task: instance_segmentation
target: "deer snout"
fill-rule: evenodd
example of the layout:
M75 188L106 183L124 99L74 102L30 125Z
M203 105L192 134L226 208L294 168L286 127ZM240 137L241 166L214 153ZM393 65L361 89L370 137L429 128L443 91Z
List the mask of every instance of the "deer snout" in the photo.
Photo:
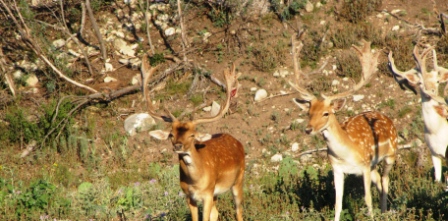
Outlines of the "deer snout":
M179 151L183 149L183 144L181 143L175 143L177 144L173 144L174 148L175 151Z
M308 126L305 128L305 132L308 134L311 134L313 130L312 127Z

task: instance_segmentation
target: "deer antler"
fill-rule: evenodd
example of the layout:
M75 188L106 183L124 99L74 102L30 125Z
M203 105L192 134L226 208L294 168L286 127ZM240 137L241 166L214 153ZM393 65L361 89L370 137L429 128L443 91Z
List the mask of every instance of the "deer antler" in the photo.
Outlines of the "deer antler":
M301 78L302 73L297 55L301 53L300 52L303 47L303 44L300 40L297 46L296 38L300 39L304 37L305 31L302 32L298 34L293 34L291 38L292 49L292 53L294 66L294 73L296 78L296 82L299 83ZM314 100L315 96L311 93L309 92L304 88L295 84L290 81L289 80L289 84L300 93L302 98L308 101Z
M377 71L378 60L379 52L373 53L371 51L371 42L366 42L368 41L363 40L363 47L361 48L357 46L353 45L352 47L357 53L361 63L362 67L362 74L361 79L351 90L341 93L329 96L323 94L321 95L324 99L333 100L346 97L351 95L357 91L365 85L369 81L373 74Z
M228 110L230 106L230 101L232 97L232 85L235 81L236 77L235 70L235 66L233 63L231 72L229 69L224 70L224 76L226 83L226 101L224 105L221 108L218 114L212 117L196 119L192 121L195 125L200 124L212 122L217 120L221 118Z
M421 75L424 77L427 75L426 62L426 57L428 54L433 48L432 46L427 48L420 54L418 53L418 49L417 44L414 48L413 52L413 56L417 66L416 65L417 70L419 70Z
M150 98L150 96L147 87L149 80L152 76L154 72L158 69L158 66L154 67L151 67L149 63L146 55L144 55L142 59L141 70L141 72L143 80L142 88L144 100L146 100L147 104L147 108L150 115L155 118L159 120L162 120L166 122L173 122L176 118L166 109L164 111L168 113L169 117L160 115L155 112L154 107Z
M433 62L434 70L437 71L440 79L440 83L448 81L448 69L438 66L437 59L436 51L434 49L432 50L433 54Z

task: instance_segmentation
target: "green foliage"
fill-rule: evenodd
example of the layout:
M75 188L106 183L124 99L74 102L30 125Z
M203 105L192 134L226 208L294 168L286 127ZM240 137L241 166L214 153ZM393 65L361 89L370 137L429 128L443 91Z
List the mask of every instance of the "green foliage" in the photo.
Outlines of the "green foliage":
M190 98L191 103L192 102L194 106L196 106L202 103L203 103L204 99L203 101L203 96L199 94L194 94L196 95L192 95Z
M279 18L281 21L292 19L295 15L299 14L299 10L304 8L307 2L307 0L295 0L289 1L285 4L283 3L279 0L270 0L271 8L272 10Z
M165 62L164 54L162 53L158 53L154 54L155 55L149 57L149 59L150 65L154 67Z
M34 122L33 122L28 118L28 114L24 112L23 108L17 107L13 107L7 111L5 117L5 121L9 123L8 130L4 132L8 134L9 142L14 143L24 142L27 143L32 140L39 141L44 131Z

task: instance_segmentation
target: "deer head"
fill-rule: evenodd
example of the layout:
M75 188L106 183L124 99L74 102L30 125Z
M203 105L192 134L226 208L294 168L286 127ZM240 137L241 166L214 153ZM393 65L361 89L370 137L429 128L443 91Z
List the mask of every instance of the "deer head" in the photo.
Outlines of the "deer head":
M416 44L413 51L413 56L416 63L416 67L404 72L397 69L394 62L392 50L388 53L388 65L389 69L393 74L396 80L400 82L404 80L408 82L414 89L416 88L420 89L421 97L426 101L433 100L443 105L446 105L446 100L438 95L438 88L440 83L448 82L448 69L438 66L437 62L437 58L436 51L431 47L424 49L422 53L420 53ZM433 68L431 71L427 71L426 58L430 51L432 52L433 58Z
M301 108L309 112L310 120L305 132L313 134L324 131L331 123L336 121L334 113L340 110L345 104L346 98L363 87L377 70L378 59L379 53L372 53L370 47L370 42L364 42L363 47L353 46L352 47L357 53L362 65L362 75L360 81L351 89L347 91L329 96L321 93L322 100L317 98L303 87L291 82L288 83L298 91L302 98L296 98L292 101ZM303 45L300 41L297 47L293 36L293 48L294 70L297 79L303 78L297 58L296 53L299 53Z

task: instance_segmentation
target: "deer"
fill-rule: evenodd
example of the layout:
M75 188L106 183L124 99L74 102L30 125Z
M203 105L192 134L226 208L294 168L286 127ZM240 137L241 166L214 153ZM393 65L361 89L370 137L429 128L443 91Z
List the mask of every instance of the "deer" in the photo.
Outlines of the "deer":
M308 111L309 121L305 129L306 133L311 135L322 134L327 146L327 155L333 170L336 200L335 205L335 221L339 221L341 212L344 189L344 178L345 174L363 175L363 179L365 195L365 202L368 208L368 214L373 218L372 208L371 183L375 184L380 194L381 212L385 212L387 208L387 198L389 187L389 173L395 161L397 152L397 132L392 120L386 116L376 111L367 111L351 117L340 125L335 115L346 103L346 98L364 86L377 70L379 52L371 53L370 42L363 41L363 47L353 45L352 48L357 54L362 66L362 76L360 81L350 89L344 92L331 95L319 94L323 99L318 98L301 85L289 82L292 87L299 92L300 98L294 98L293 102L303 110ZM296 43L296 35L292 39L294 71L297 83L303 78L298 59L296 54L300 53L303 46L302 42ZM384 162L382 176L377 169L377 164Z
M216 121L223 117L229 108L232 91L232 82L235 81L235 65L231 71L227 69L223 72L226 83L226 100L216 116L200 118L188 121L180 121L166 109L165 110L168 116L157 114L152 104L149 93L144 89L149 115L157 119L171 124L171 131L154 130L150 132L150 136L160 140L170 139L175 153L177 153L179 161L180 179L180 186L186 196L187 203L190 210L193 221L198 221L198 204L203 202L203 208L202 221L210 221L208 220L216 221L218 218L218 211L216 207L217 200L217 196L231 190L235 204L237 221L243 221L243 183L245 168L245 152L242 143L229 134L225 133L215 134L207 136L195 130L197 125ZM146 59L142 59L142 73L144 77L143 84L144 88L156 68L150 68Z
M413 51L413 56L416 63L416 66L409 70L404 72L397 69L394 62L392 50L388 53L388 65L389 69L397 81L398 82L406 81L411 88L420 92L421 100L422 116L424 124L424 135L425 141L431 153L431 157L434 168L434 177L436 182L440 182L442 177L442 159L448 162L448 135L447 108L448 106L444 98L438 95L438 88L439 84L448 81L448 69L438 66L436 51L432 47L428 47L420 53L417 45L415 45ZM433 57L433 69L430 71L427 70L426 57L432 50Z

